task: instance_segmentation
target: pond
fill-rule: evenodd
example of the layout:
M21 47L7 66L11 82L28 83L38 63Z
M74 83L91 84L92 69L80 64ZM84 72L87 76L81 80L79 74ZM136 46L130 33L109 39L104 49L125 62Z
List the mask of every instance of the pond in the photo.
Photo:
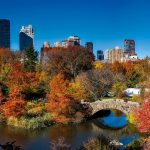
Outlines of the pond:
M55 141L57 141L60 137L64 137L67 143L75 150L75 149L80 147L82 143L87 141L88 139L98 137L105 138L112 140L116 140L122 143L124 145L119 147L120 150L122 150L130 143L138 138L138 134L128 123L124 114L119 111L115 110L106 110L108 111L103 111L99 112L99 117L77 125L55 125L45 129L40 130L32 131L5 126L0 126L0 144L4 144L5 142L12 141L16 141L16 145L18 145L22 146L24 150L50 150L50 142ZM108 144L109 143L103 142L101 142L101 147Z

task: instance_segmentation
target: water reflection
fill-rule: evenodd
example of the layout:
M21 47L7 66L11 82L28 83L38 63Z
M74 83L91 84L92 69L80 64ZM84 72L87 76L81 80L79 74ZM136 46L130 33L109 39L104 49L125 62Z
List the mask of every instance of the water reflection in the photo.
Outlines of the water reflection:
M89 121L88 122L77 125L56 125L46 129L41 130L31 131L20 129L4 126L0 126L0 143L2 144L8 141L17 141L16 144L21 146L26 150L50 150L50 142L58 140L60 137L64 137L67 143L71 145L73 150L74 149L79 148L83 142L84 142L91 138L97 137L101 137L99 141L101 146L104 150L107 148L108 142L108 141L103 139L109 139L109 141L112 139L117 139L125 145L126 145L131 142L137 138L136 133L132 131L124 118L125 116L119 112L110 111L110 112L106 114L108 115L104 114L104 117ZM123 127L126 123L126 127L116 130L108 128L103 128L102 122L103 123L108 126L113 127L117 125L117 127L123 125ZM121 119L120 123L118 123L118 119Z
M125 113L124 115L121 111L114 110L110 111L110 112L109 116L103 117L102 119L102 123L107 126L109 126L111 128L120 128L126 126L128 122L127 121Z

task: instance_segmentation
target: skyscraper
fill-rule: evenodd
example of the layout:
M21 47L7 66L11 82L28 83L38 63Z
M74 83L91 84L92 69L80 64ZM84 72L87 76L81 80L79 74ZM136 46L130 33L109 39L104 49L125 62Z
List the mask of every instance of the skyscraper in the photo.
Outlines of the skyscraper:
M124 42L124 51L127 55L128 53L130 57L131 56L135 55L135 42L136 41L132 40L125 39Z
M89 48L89 51L93 53L93 43L91 42L86 42L85 46L88 50Z
M97 53L97 59L102 61L103 59L104 61L104 54L102 50L98 50Z
M0 19L0 48L10 48L10 21L5 19Z
M34 46L34 34L33 30L32 25L27 25L29 26L22 26L21 30L20 31L19 37L20 49L22 51L31 46Z

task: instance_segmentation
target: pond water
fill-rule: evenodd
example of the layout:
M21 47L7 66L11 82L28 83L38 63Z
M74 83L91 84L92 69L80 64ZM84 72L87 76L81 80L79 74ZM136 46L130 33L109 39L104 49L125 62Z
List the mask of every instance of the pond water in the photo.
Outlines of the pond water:
M5 126L0 126L0 144L4 144L5 142L12 141L16 141L16 145L18 145L22 146L24 150L50 150L50 142L55 141L57 141L60 137L64 137L66 141L72 148L74 150L77 148L79 148L82 143L93 137L101 137L103 141L103 138L107 138L111 140L113 140L114 139L123 143L123 146L119 147L120 150L123 150L125 146L138 138L138 135L128 123L127 124L126 116L120 112L116 110L108 110L107 113L101 112L99 113L101 117L76 125L55 125L45 129L40 130L32 131L21 129ZM102 142L101 143L101 147L102 147L108 144L107 142ZM100 150L103 149L104 148L100 148Z

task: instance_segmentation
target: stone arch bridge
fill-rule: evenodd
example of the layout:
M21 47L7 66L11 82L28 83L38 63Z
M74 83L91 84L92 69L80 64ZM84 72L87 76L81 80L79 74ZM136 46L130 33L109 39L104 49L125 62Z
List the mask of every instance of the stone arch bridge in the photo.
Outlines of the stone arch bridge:
M139 103L135 102L120 100L103 100L101 101L99 100L97 101L89 103L91 102L85 102L81 101L82 105L83 104L89 105L92 109L92 114L90 115L94 115L97 112L101 110L108 109L116 109L121 111L125 114L127 115L135 109L139 107L140 105Z

